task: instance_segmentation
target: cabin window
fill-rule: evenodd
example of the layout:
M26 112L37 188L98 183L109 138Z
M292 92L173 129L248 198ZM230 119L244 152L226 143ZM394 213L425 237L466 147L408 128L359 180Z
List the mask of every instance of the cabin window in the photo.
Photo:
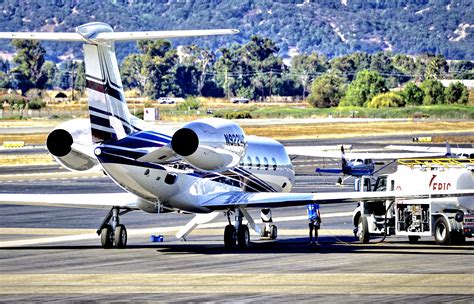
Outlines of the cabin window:
M250 170L252 167L252 160L250 156L248 156L247 159L247 165Z
M257 156L255 159L256 168L259 169L260 169L260 165L261 165L259 157Z
M277 167L277 163L275 158L273 156L272 160L273 166L273 170L276 171Z
M268 170L269 166L269 163L267 157L264 157L263 160L265 170Z

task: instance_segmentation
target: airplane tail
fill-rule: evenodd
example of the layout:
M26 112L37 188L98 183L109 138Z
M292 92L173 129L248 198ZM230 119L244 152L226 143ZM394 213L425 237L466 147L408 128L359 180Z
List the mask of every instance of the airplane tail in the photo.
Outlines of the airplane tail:
M118 65L115 54L114 45L113 41L106 41L106 42L94 44L87 43L83 44L86 80L91 127L91 131L93 142L97 143L124 138L136 131L131 123L131 115L128 109L120 76ZM92 37L100 33L109 33L114 31L109 25L100 23L90 23L76 28L76 32L80 34L84 37Z
M446 141L446 152L445 156L449 157L453 156L451 149L451 147L448 141Z
M138 130L131 122L132 118L126 103L114 47L114 41L128 41L185 37L214 35L235 34L240 31L231 29L197 30L160 31L132 32L114 32L110 25L99 22L92 22L77 27L75 33L45 32L0 32L0 39L17 39L63 41L80 42L84 43L84 57L91 127L93 142L97 143L124 138Z

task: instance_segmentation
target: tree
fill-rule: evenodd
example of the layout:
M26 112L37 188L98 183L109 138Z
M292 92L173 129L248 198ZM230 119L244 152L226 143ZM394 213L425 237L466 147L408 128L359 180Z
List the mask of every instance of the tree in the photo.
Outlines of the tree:
M454 82L456 83L452 83L446 88L445 93L445 99L447 104L467 104L469 100L469 93L467 87L460 82Z
M199 47L199 46L193 44L193 45L181 47L180 52L182 54L180 57L181 65L188 66L192 66L199 73L196 85L197 85L197 92L202 96L202 90L209 75L216 60L215 53L208 49Z
M345 95L341 101L340 106L365 106L367 102L371 100L374 96L380 93L387 92L388 90L385 83L385 79L381 77L379 73L374 71L363 70L357 74L356 79L349 85Z
M45 76L46 74L47 80L44 87L47 89L53 89L55 86L55 82L56 74L58 73L58 69L53 61L45 61L45 62L42 67L42 71Z
M0 71L0 88L5 89L10 87L10 82L8 74L2 71Z
M474 63L470 61L464 60L460 60L462 61L457 61L452 64L449 69L454 79L474 79Z
M444 88L441 82L437 81L438 80L426 79L420 86L424 93L423 104L426 105L443 104L445 103L445 99Z
M146 71L143 68L143 54L129 54L123 61L120 70L122 82L123 86L128 89L132 89L135 88L139 90L141 94L143 94L147 79L147 77L141 73Z
M84 61L76 63L75 64L75 74L74 89L79 91L83 93L85 89L87 84L86 77L85 69L85 65Z
M421 105L423 102L424 93L423 90L418 87L415 83L411 82L407 83L401 94L404 104L409 105Z
M449 69L446 59L442 56L435 56L429 61L426 67L425 75L425 79L439 79L443 77L444 75L448 73L448 69Z
M172 48L170 42L162 40L158 40L154 41L138 41L138 48L143 52L142 61L142 73L147 79L144 89L146 95L152 98L156 98L174 93L178 91L175 81L174 69L178 61L178 58L176 50Z
M19 88L24 96L29 89L34 88L43 89L47 81L47 76L43 73L42 68L45 61L44 56L45 50L38 41L24 40L13 40L12 44L16 49L17 53L13 59L13 60L17 65L12 71Z
M344 95L345 87L345 80L341 77L335 74L324 74L313 81L311 88L311 93L308 98L308 102L314 106L320 108L329 107L333 107L338 106L341 99Z
M367 103L367 107L370 108L375 108L396 107L400 107L404 105L403 97L398 93L394 92L388 92L384 93L381 93L373 97L372 100Z

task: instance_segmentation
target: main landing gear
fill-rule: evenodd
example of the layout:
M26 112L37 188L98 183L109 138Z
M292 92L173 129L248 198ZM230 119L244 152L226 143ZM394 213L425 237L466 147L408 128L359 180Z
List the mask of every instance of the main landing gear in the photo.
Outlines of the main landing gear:
M122 224L120 224L119 217L133 210L126 208L113 207L104 219L101 225L97 231L97 233L101 238L101 243L103 248L113 248L111 247L120 248L125 248L127 244L127 232L125 226Z
M230 217L232 211L230 210L225 213L229 224L225 226L224 235L224 245L226 249L233 249L237 247L241 249L245 249L249 247L250 243L250 236L248 224L243 224L242 221L245 215L250 226L261 235L262 238L269 238L273 240L277 238L277 227L273 223L271 215L271 210L266 208L262 210L261 216L263 224L261 228L257 227L255 223L246 210L238 208L235 211L235 224L232 225Z
M242 223L243 215L240 209L235 209L235 225L231 225L230 215L231 211L227 211L226 214L229 224L225 227L224 234L224 245L226 249L232 249L236 247L236 245L241 249L247 249L250 243L250 234L248 226Z

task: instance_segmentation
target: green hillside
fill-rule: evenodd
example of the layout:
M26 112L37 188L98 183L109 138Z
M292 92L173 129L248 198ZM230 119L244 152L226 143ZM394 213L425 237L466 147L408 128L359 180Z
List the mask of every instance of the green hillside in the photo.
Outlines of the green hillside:
M448 59L474 59L474 2L467 0L345 0L338 1L322 0L281 0L277 1L215 0L208 1L200 0L158 0L154 1L134 0L108 0L102 1L80 0L39 0L35 1L15 0L0 0L0 31L72 31L75 26L92 21L101 21L109 23L117 30L149 30L215 28L237 28L242 32L238 36L175 40L175 44L187 44L194 43L214 49L236 42L247 42L251 36L256 34L273 39L280 49L280 53L285 56L293 51L304 53L315 51L332 57L360 51L371 53L384 50L408 54L431 53L444 55ZM74 54L80 58L80 45L50 43L45 46L52 57ZM118 55L122 58L136 47L134 43L119 46ZM7 41L0 41L0 51L12 51Z

